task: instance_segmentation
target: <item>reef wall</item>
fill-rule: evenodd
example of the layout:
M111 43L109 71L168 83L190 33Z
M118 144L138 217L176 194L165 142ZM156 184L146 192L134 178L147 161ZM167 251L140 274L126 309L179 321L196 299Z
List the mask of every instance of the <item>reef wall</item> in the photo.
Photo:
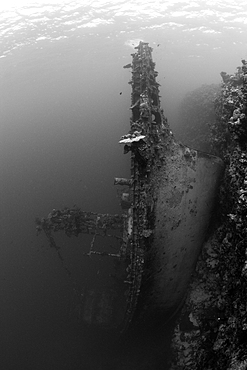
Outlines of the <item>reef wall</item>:
M220 73L223 79L221 94L216 101L217 119L213 128L214 134L212 138L215 150L220 153L225 163L225 170L219 198L217 216L215 220L215 227L204 246L195 271L183 309L174 332L173 345L173 352L174 358L171 370L202 369L209 370L214 369L243 370L247 368L247 355L246 351L247 335L247 315L246 294L247 284L246 280L247 262L247 231L246 227L247 207L247 91L247 64L243 59L242 67L238 67L235 75L229 75L224 72Z

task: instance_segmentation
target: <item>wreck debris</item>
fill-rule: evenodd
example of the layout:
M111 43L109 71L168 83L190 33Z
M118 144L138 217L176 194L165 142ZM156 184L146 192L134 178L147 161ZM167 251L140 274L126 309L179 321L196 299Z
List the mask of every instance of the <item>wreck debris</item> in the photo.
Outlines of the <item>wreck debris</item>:
M100 214L92 212L85 212L76 207L72 208L66 208L59 210L54 209L48 214L47 218L36 219L36 229L38 233L43 230L51 243L51 247L54 247L57 251L60 248L55 244L52 232L64 231L67 237L75 236L76 237L80 234L89 234L93 235L88 255L97 252L93 250L96 236L112 237L118 240L122 240L121 236L108 232L111 230L122 230L125 215L118 215ZM119 258L121 254L121 247L120 251Z

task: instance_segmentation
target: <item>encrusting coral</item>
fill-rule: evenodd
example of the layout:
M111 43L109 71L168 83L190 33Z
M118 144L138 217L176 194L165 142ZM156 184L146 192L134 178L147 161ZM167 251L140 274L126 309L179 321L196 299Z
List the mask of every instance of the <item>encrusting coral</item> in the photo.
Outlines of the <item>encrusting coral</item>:
M237 72L228 78L224 75L221 91L216 100L216 119L215 124L211 126L211 140L212 150L223 158L225 162L225 172L220 191L216 215L214 219L215 226L204 246L191 282L189 291L175 330L173 340L173 359L172 370L209 370L218 369L239 370L247 369L247 354L246 350L247 336L247 301L246 297L247 285L247 229L246 225L247 211L247 82L247 63L242 60L242 67L238 67Z

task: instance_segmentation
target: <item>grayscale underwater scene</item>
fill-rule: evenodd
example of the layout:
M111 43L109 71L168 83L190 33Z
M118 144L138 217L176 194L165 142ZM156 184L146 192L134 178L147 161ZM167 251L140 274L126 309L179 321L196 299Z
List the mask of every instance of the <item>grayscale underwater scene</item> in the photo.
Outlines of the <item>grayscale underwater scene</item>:
M11 0L0 2L1 35L0 58L1 103L0 144L0 238L1 242L0 275L0 369L8 370L247 370L247 97L247 6L245 1L107 0Z

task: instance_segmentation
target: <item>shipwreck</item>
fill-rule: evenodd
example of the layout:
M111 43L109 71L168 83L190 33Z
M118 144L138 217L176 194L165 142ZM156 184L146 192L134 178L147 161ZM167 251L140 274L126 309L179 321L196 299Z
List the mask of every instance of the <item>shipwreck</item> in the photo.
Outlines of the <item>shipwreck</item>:
M156 80L158 73L155 69L155 64L152 59L152 49L146 42L140 42L132 56L132 62L124 67L131 68L132 76L130 83L132 85L130 131L121 137L119 143L123 145L124 153L130 152L130 178L114 178L115 185L122 188L121 203L122 213L115 215L93 213L76 208L54 209L46 217L36 220L38 232L43 231L46 235L52 248L56 249L59 257L63 263L62 253L56 240L56 233L72 238L82 234L87 235L88 247L82 258L96 260L100 269L103 265L110 272L100 279L94 276L92 285L88 284L80 294L80 318L84 326L95 328L100 332L125 333L131 325L145 325L153 328L170 319L181 307L185 298L189 282L206 236L224 166L222 160L215 156L192 149L176 141L170 128L160 104L159 84ZM117 248L113 253L109 243L115 243Z

